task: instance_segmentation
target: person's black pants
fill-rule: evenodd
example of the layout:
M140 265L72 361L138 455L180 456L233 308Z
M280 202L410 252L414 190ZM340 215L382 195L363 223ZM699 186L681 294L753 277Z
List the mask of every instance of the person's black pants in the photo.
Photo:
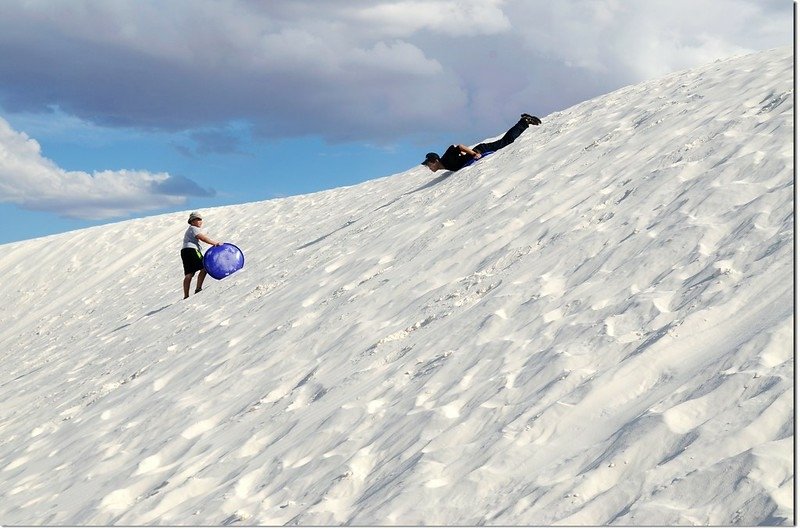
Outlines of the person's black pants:
M501 138L492 142L478 144L472 149L482 154L491 151L496 151L509 145L513 142L526 130L529 125L525 120L522 119L517 123Z

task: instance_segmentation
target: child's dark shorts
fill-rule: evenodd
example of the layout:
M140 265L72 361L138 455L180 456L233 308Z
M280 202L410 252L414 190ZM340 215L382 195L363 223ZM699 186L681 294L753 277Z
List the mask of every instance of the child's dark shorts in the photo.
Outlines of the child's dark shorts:
M204 269L202 255L199 250L192 248L183 248L181 251L181 257L185 274L194 274L194 273Z

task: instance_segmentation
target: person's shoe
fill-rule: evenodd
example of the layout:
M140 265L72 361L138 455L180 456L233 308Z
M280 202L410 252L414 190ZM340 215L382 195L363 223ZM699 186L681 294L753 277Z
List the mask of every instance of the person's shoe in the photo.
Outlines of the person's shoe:
M524 112L521 116L521 117L524 121L531 125L537 125L537 126L541 124L541 119L535 116L525 113Z
M195 294L196 294L202 291L202 288L198 288L195 290Z

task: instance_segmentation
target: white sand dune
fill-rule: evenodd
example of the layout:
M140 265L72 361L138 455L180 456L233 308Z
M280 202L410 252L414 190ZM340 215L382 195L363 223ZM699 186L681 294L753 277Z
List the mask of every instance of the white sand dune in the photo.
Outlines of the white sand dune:
M208 235L237 244L246 254L245 269L183 301L179 253L186 211L1 246L0 391L0 523L32 525L311 525L639 524L788 525L794 523L793 258L793 55L788 47L724 61L626 88L546 117L513 145L460 172L434 175L423 167L351 187L296 197L204 211Z

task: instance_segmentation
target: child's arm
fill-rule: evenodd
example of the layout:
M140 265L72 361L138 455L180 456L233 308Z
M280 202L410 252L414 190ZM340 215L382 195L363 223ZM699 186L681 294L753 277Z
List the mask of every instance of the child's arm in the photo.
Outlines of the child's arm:
M195 237L199 240L213 246L219 246L223 244L223 243L214 240L201 233Z

